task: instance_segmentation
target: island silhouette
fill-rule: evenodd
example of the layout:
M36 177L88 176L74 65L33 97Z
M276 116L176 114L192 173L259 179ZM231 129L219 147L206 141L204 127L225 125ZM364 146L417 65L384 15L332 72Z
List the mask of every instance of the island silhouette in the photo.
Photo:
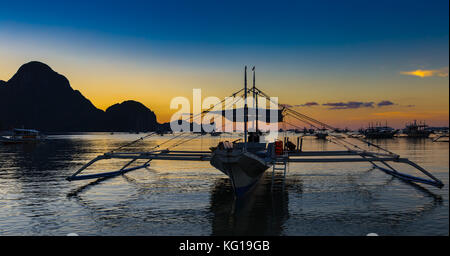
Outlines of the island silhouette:
M162 131L170 128L168 124L158 124L155 113L140 102L129 100L111 106L104 111L95 107L90 100L83 96L81 92L72 88L67 78L53 70L47 65L38 61L32 61L21 66L11 79L5 82L0 79L0 130L8 130L14 128L31 128L46 132L91 132L98 131L137 132Z

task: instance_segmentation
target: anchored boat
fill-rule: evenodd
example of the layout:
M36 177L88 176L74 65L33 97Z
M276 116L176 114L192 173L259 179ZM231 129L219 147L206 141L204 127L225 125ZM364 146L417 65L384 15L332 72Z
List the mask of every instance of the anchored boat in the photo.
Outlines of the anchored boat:
M327 134L326 129L322 129L318 130L315 134L316 138L319 139L326 140L327 136L328 138L328 132Z
M241 197L254 186L260 179L265 171L272 165L271 150L273 143L266 147L266 143L260 141L260 134L258 127L258 110L257 101L255 108L256 113L255 118L256 131L248 133L248 117L247 94L247 67L245 67L244 80L244 142L236 143L224 142L220 142L216 148L212 148L211 160L210 161L211 165L222 172L229 177L236 196ZM255 85L255 69L253 66L253 86L251 91L255 100L257 92Z
M404 130L403 128L403 132L409 137L414 138L428 138L432 132L432 131L427 129L428 127L429 126L424 123L419 123L418 125L416 121L413 121L415 122L407 125L406 126Z
M209 151L177 151L172 149L176 147L206 134L206 131L195 134L182 132L144 152L120 152L119 150L159 133L153 132L103 155L98 156L83 166L73 174L66 179L70 181L110 177L124 174L128 172L149 166L151 161L156 160L185 161L209 161L211 165L229 177L231 181L236 197L241 197L249 192L268 169L272 167L272 181L276 170L282 170L285 178L288 163L322 163L365 162L370 163L374 168L407 182L420 183L442 188L444 184L436 177L417 164L371 142L343 131L339 136L332 133L327 133L327 140L345 148L345 150L337 151L303 151L301 141L298 137L296 146L285 137L284 142L276 138L274 142L266 143L261 140L261 133L258 128L258 105L256 100L256 131L248 132L248 117L247 94L252 92L255 100L259 94L270 101L270 97L255 86L255 71L253 67L253 88L247 89L247 70L245 66L245 83L244 88L232 94L233 97L243 92L244 100L244 129L243 142L233 141L222 141L215 147L211 147ZM283 117L276 122L287 122L283 119L288 116L313 127L319 130L340 131L336 128L296 111L287 105L281 105L281 109L277 111ZM110 159L125 159L129 160L120 170L93 174L80 174L86 169L97 161ZM400 172L387 162L408 164L427 177L419 177ZM214 109L219 104L224 104L225 99L194 117L201 117ZM376 148L378 152L372 152L364 148L370 146ZM139 160L145 160L145 163L132 167L131 166ZM162 145L171 142L173 144L161 150ZM292 124L287 123L299 129L301 128Z
M13 144L30 143L34 143L39 142L45 139L45 135L44 135L38 131L33 129L13 129L12 134L11 136L0 136L0 142L4 144Z
M383 126L377 125L378 126L373 126L369 125L369 127L361 132L367 139L382 139L393 138L395 134L399 131L391 127L388 127L387 124Z

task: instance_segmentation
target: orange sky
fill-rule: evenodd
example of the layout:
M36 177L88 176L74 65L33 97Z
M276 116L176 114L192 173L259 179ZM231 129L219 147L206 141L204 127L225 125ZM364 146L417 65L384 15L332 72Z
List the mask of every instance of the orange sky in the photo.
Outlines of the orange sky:
M448 77L418 77L402 75L394 72L395 80L386 85L378 85L378 81L370 79L364 81L360 78L355 80L347 79L333 79L332 75L316 79L308 77L300 78L295 76L291 77L280 76L272 73L264 74L265 70L260 67L257 74L258 87L270 95L279 97L280 103L299 105L309 102L326 103L355 101L366 102L374 102L374 107L351 109L331 109L325 106L297 107L298 111L320 120L342 128L346 127L355 128L365 126L370 122L388 122L390 126L403 127L405 123L415 119L423 120L432 125L448 125L449 92ZM85 67L83 60L68 63L57 58L51 59L32 58L43 61L49 65L56 71L66 76L74 89L78 90L97 107L104 110L109 106L127 100L133 100L140 101L156 113L159 122L167 122L175 111L169 109L171 99L178 96L184 96L191 100L193 87L202 89L202 97L214 96L222 99L243 87L243 69L239 66L230 71L197 69L187 66L177 66L169 68L161 67L138 68L127 63L114 63L98 61L95 65L95 69ZM26 58L11 58L7 61L0 63L0 79L7 80L14 74L21 64L31 60ZM390 106L376 107L377 103L387 99L395 104ZM365 83L365 88L359 88L359 83Z

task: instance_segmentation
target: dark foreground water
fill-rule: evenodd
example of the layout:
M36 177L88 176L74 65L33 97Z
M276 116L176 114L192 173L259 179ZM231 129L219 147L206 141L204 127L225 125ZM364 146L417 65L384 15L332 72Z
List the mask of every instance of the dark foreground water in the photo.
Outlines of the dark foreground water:
M413 186L372 168L368 163L290 164L284 187L281 178L282 173L276 174L274 188L271 192L271 171L267 173L263 181L256 187L251 196L242 201L235 202L228 178L205 162L185 162L153 161L150 167L105 180L96 180L67 182L65 178L96 156L141 136L134 134L83 134L53 136L45 143L34 145L0 145L0 235L65 235L72 232L81 235L354 235L358 236L374 233L381 235L449 235L448 187L449 183L449 143L433 143L431 139L413 140L402 138L379 141L381 145L420 164L444 182L446 186L442 189L426 186ZM208 136L194 140L175 149L206 150L221 138ZM304 140L304 150L342 150L334 144L317 140L312 137ZM168 136L152 138L127 149L139 151L148 149L172 137ZM118 169L123 162L110 160L97 163L87 173ZM414 174L419 174L410 168L399 166L401 170Z

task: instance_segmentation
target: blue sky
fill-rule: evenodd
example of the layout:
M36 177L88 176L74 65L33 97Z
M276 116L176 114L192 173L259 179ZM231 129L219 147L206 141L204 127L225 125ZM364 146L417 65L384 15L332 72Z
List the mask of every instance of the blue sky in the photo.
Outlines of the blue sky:
M448 33L448 1L435 0L431 1L319 1L172 1L25 1L4 2L0 11L0 21L22 24L30 24L69 30L75 32L87 31L114 38L136 38L167 42L199 43L236 46L243 45L266 45L287 47L308 46L321 46L387 40L411 40L428 38L439 38Z

